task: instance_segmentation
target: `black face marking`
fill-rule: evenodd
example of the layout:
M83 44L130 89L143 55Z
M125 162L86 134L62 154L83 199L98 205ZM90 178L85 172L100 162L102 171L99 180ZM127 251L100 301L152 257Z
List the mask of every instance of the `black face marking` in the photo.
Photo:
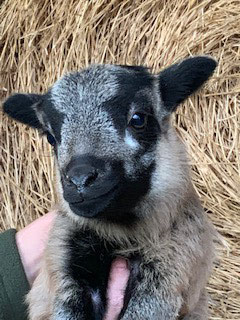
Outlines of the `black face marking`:
M136 113L143 113L147 115L147 121L146 125L143 130L133 130L130 126L129 129L136 140L144 147L144 151L142 154L148 151L153 150L156 145L156 142L161 132L159 123L155 116L152 103L150 99L144 93L140 93L134 98L133 102L136 107Z
M122 71L118 70L116 71L118 86L119 84L119 90L116 96L104 102L101 106L103 108L109 113L111 117L115 127L122 134L123 134L128 122L127 116L128 116L131 105L131 103L136 102L141 110L144 108L149 108L150 103L148 99L142 95L142 97L136 98L137 94L142 90L147 89L152 90L153 77L145 68L141 67L137 68L133 67L129 67L131 71L126 72L124 66ZM139 101L136 100L139 99Z
M79 192L74 185L66 183L63 177L62 181L64 192L64 198L69 204L73 212L78 215L88 217L114 222L120 224L130 225L137 222L138 219L134 212L135 207L148 191L150 186L150 180L154 167L154 163L147 168L136 173L135 177L130 178L126 177L123 163L120 161L113 161L109 159L100 159L93 157L86 156L72 161L71 166L79 165L82 167L84 163L88 163L99 172L99 176L90 187L83 188L83 192Z
M125 96L123 92L122 93L113 98L105 102L100 106L107 111L111 118L113 122L115 127L120 135L124 136L127 128L130 132L134 137L144 148L144 152L141 151L141 155L142 154L147 151L153 150L156 144L157 139L161 132L159 123L154 114L153 107L151 100L147 97L145 93L134 92L136 93L130 93ZM135 130L129 123L130 109L134 106L135 110L134 109L133 113L141 113L146 114L147 118L147 122L144 130L139 131ZM131 100L129 100L129 95L132 95Z
M144 130L142 131L137 131L131 128L129 128L130 131L133 136L140 144L143 148L143 149L138 152L138 157L142 156L144 153L155 150L156 144L156 143L161 133L160 125L159 124L155 117L151 115L148 115L147 124Z
M117 74L118 81L120 85L121 89L127 93L134 92L136 92L144 88L151 88L153 83L153 74L149 73L147 68L139 66L120 66L123 68L123 72L119 71ZM126 72L127 69L130 72Z
M111 202L97 217L99 219L103 219L120 224L131 226L133 224L137 223L139 219L134 212L134 209L137 204L141 202L142 198L146 195L150 187L150 179L155 165L153 162L150 167L136 174L135 180L131 180L130 178L122 176L119 183L119 190L117 195ZM124 171L121 163L119 163L118 172Z

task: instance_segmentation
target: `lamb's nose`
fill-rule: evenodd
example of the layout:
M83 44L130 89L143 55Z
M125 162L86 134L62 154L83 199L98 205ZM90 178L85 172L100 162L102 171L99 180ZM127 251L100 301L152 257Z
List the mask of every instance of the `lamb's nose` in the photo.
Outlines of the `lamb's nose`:
M98 176L98 174L97 170L93 167L89 165L80 165L72 167L67 173L66 176L67 181L72 183L77 189L78 191L82 191L94 183Z

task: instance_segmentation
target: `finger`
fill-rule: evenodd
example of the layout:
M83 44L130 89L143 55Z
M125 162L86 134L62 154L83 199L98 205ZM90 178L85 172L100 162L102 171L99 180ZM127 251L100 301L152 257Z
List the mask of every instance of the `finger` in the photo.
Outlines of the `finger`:
M106 314L104 318L104 320L116 320L120 313L123 306L124 301L124 297L125 291L127 284L129 278L130 272L127 265L127 261L125 259L121 258L117 258L112 263L109 277L107 295L107 307Z

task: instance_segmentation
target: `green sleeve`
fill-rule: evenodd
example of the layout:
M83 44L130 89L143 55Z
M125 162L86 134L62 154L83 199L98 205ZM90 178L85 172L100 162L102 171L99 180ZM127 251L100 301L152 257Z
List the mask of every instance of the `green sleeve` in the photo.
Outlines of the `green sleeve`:
M26 306L24 302L25 296L29 289L29 285L22 265L20 256L17 247L15 238L16 230L12 229L5 232L0 233L0 320L27 320L27 310Z

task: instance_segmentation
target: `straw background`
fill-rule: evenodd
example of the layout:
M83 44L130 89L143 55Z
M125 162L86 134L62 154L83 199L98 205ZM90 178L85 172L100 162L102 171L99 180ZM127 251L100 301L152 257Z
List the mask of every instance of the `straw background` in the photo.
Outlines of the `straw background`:
M65 1L55 0L6 0L1 3L0 16L0 96L1 100L13 92L43 92L58 78L67 71L79 69L93 63L142 64L152 68L154 72L189 55L208 54L216 58L219 64L215 74L202 90L187 100L179 109L173 120L180 135L188 147L194 185L210 218L223 237L225 245L220 251L220 258L216 266L208 287L211 298L211 320L240 319L240 136L240 0L234 0L156 0L122 0ZM53 169L54 161L51 150L44 138L39 137L38 133L7 118L0 112L0 230L12 227L21 228L49 210L56 200L53 187L54 173Z

